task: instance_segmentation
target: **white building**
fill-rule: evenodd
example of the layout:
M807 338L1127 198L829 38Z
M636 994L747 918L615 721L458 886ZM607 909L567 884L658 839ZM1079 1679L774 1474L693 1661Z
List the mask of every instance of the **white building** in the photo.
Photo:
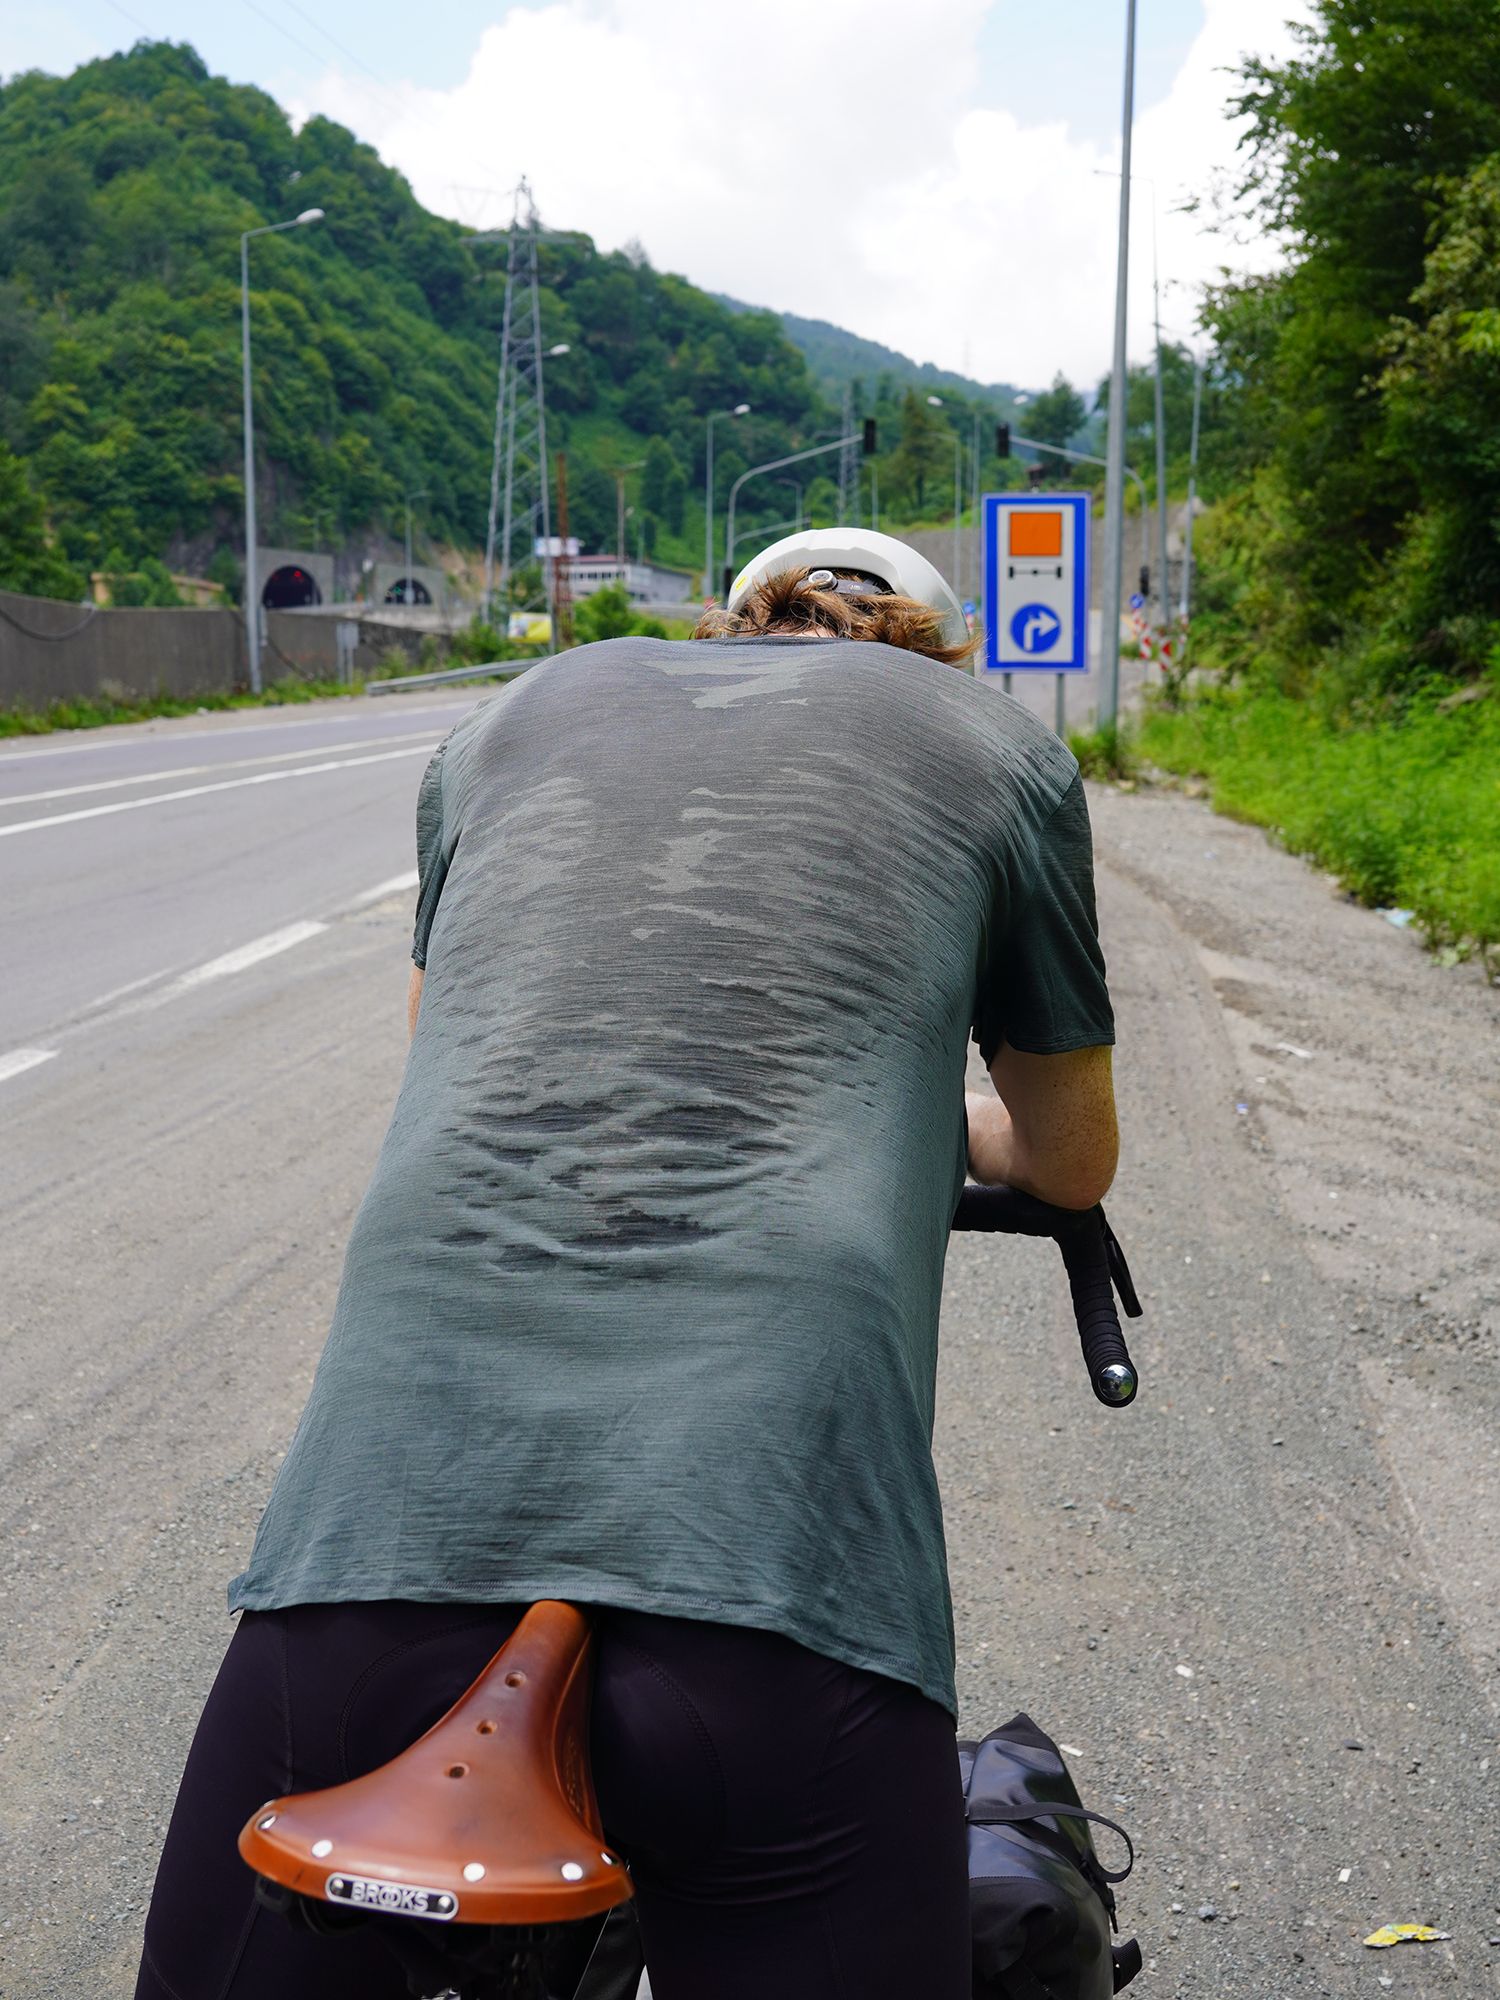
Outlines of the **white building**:
M615 555L573 556L560 564L569 594L574 599L582 598L603 587L622 584L632 602L684 604L694 601L696 579L695 573L671 570L652 563L628 562L622 565Z

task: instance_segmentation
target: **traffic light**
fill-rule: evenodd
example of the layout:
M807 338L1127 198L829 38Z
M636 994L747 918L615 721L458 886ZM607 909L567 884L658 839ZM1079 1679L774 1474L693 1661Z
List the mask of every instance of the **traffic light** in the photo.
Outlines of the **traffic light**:
M996 456L1003 461L1011 456L1011 429L1008 423L997 424L996 431Z
M1141 564L1139 572L1139 593L1143 599L1149 599L1151 593L1150 574L1149 564Z
M862 455L866 457L875 456L877 448L877 427L875 418L865 418L863 422L863 428Z

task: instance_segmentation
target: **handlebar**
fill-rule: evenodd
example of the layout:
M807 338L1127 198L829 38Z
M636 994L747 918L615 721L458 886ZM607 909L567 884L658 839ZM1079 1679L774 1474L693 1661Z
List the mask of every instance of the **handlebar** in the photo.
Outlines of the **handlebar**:
M1096 1397L1109 1407L1123 1407L1135 1398L1139 1379L1124 1339L1113 1295L1117 1289L1127 1317L1140 1318L1142 1311L1123 1252L1099 1204L1083 1211L1061 1208L1009 1187L968 1183L962 1191L952 1223L952 1229L1049 1237L1057 1242L1067 1272L1083 1356Z

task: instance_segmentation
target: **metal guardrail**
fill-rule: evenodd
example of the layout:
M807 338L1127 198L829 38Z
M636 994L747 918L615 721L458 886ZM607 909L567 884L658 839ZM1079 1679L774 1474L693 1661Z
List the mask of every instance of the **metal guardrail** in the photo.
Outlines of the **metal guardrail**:
M369 695L401 693L461 682L513 676L523 671L530 662L510 661L480 664L442 671L368 681L364 691Z

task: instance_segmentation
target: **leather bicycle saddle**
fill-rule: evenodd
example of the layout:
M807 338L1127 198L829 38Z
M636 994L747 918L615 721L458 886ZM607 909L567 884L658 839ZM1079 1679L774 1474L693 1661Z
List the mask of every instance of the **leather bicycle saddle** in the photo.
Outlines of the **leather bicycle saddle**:
M252 1869L285 1889L350 1910L490 1926L547 1925L595 1916L631 1896L627 1872L605 1843L588 1762L588 1713L593 1637L587 1617L574 1605L546 1600L531 1606L510 1638L453 1708L419 1740L375 1772L341 1785L270 1801L251 1818L239 1836L239 1852Z

